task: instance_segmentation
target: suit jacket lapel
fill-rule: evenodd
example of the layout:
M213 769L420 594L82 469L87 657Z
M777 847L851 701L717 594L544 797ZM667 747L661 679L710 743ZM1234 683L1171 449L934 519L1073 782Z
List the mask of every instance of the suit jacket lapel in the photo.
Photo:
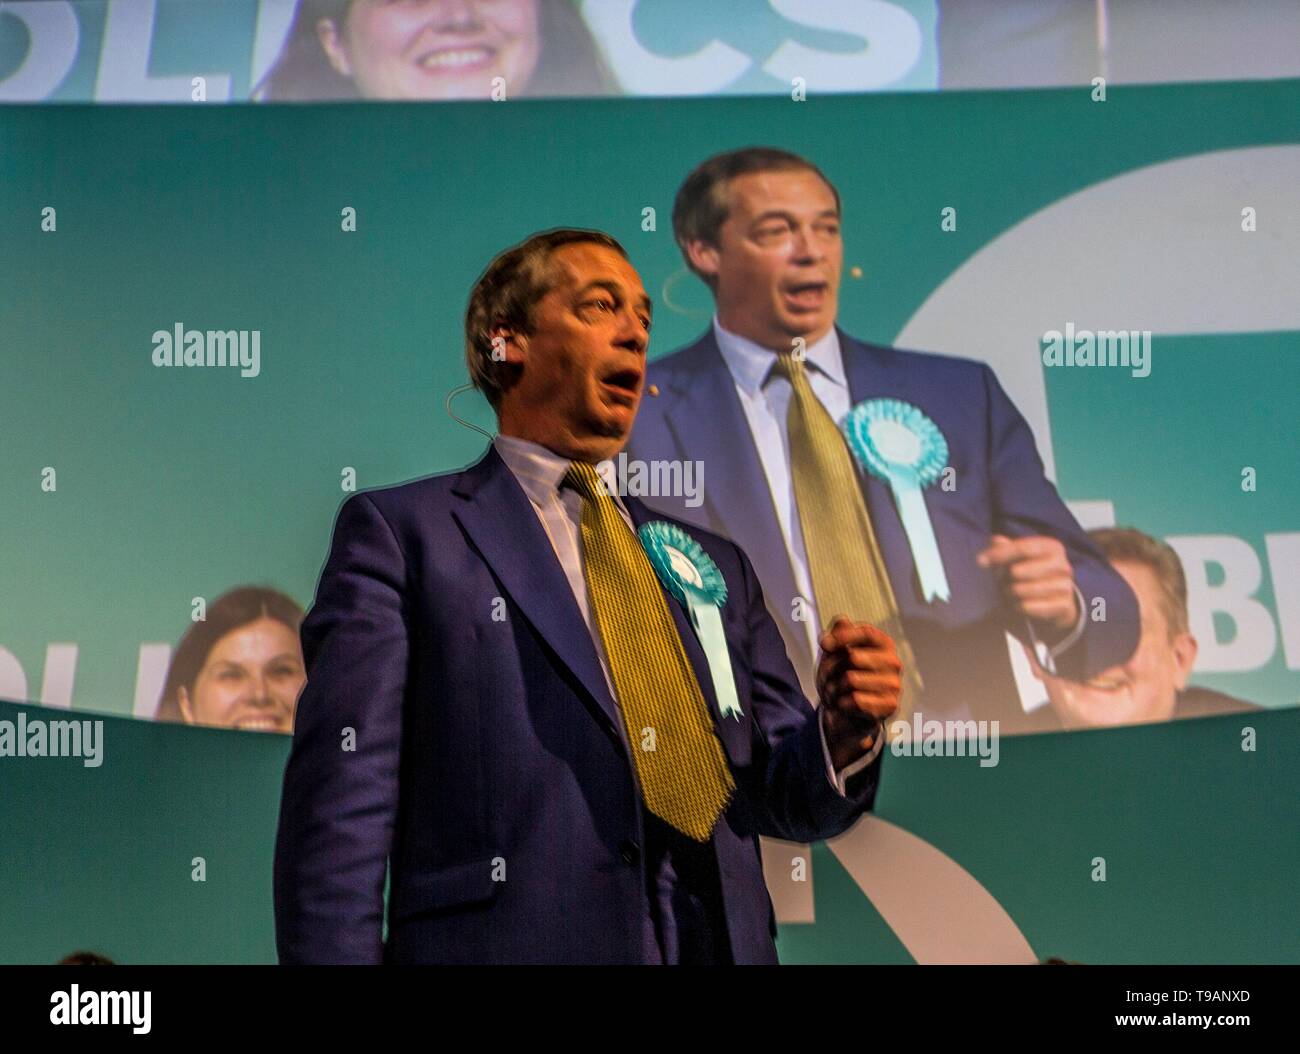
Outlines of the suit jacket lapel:
M885 351L858 341L837 327L842 360L849 389L851 406L855 406L860 402L876 396L906 398L906 393L894 390L893 381L895 371Z
M601 709L617 731L623 724L619 708L611 696L595 646L561 566L525 492L492 446L483 458L463 473L452 490L467 499L452 511L475 546L533 627L577 678L592 701Z
M913 580L913 562L911 552L891 489L884 481L865 471L858 465L859 477L865 480L864 493L874 529L900 607L906 614L919 599ZM917 397L885 349L856 340L837 328L852 407L870 398L885 397L916 403ZM923 498L928 508L934 497L923 490Z

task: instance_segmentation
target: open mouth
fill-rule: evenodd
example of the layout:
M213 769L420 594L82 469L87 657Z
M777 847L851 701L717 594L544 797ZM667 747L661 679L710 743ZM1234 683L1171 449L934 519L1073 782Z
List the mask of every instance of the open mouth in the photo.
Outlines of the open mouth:
M476 44L439 48L424 53L416 59L416 65L426 71L434 73L459 72L480 69L491 64L497 54L496 49L489 46Z
M601 382L603 387L614 395L617 401L622 402L628 405L633 405L639 394L642 375L640 370L630 368L612 372L603 378Z
M798 309L817 309L823 306L829 291L829 285L825 282L805 282L803 283L793 283L783 286L783 293L788 303Z

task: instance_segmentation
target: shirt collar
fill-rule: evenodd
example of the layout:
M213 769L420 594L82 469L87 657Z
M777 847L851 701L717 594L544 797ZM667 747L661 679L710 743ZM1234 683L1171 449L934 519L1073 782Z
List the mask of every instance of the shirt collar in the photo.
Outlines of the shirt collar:
M715 338L726 365L734 380L747 394L754 395L760 391L770 375L777 353L748 339L723 328L715 312L712 321ZM833 325L822 338L807 346L805 363L814 367L839 386L848 389L837 331Z
M539 444L518 437L498 434L491 442L532 503L542 505L558 492L572 460ZM613 494L614 500L626 519L630 519L630 513L620 495Z

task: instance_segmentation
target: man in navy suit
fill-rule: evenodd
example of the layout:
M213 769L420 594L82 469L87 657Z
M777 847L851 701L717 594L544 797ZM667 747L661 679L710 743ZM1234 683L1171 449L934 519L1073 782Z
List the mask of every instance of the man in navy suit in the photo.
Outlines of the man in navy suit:
M1044 668L1077 681L1124 662L1136 646L1139 625L1134 594L1090 542L1044 475L1031 432L987 365L960 358L898 350L857 341L835 326L842 259L840 195L807 159L772 148L749 148L711 157L690 174L676 195L673 230L687 264L710 288L717 306L711 327L697 342L649 364L647 401L638 417L627 455L644 462L700 462L704 468L703 503L663 495L647 499L652 507L735 540L751 558L806 691L813 694L816 642L831 612L818 611L818 577L828 592L852 571L829 560L815 567L814 553L836 555L833 545L807 546L809 528L827 530L833 481L815 478L816 451L800 457L788 423L794 410L824 418L822 445L847 442L837 431L852 408L906 405L922 414L947 441L945 473L921 491L923 514L911 521L927 520L938 552L927 564L931 584L941 563L943 591L921 588L915 529L909 534L888 479L856 468L837 477L862 493L869 522L850 548L873 549L896 611L900 654L913 655L923 683L915 706L929 719L999 719L1004 733L1025 723L1006 648L1007 630L1030 646ZM776 362L801 359L807 383L802 396Z
M818 841L846 830L874 802L881 761L881 724L897 708L901 665L889 637L869 625L840 619L821 637L817 710L805 698L743 550L710 532L663 521L634 498L592 485L593 472L623 448L641 402L651 306L637 273L616 241L596 231L558 230L537 235L493 260L473 290L465 321L470 375L497 411L500 433L482 459L464 471L355 495L344 502L302 640L307 672L284 781L274 869L277 948L284 963L774 963L776 922L762 874L759 836ZM664 589L633 530L656 520L710 587L723 634L710 637L692 594ZM392 881L383 936L385 871Z

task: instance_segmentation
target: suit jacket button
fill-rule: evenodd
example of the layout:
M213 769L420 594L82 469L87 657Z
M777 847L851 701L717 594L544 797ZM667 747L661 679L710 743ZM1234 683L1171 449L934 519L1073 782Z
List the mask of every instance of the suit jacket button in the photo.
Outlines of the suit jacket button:
M620 853L622 860L630 865L637 863L640 858L640 847L634 840L624 840L620 845Z

